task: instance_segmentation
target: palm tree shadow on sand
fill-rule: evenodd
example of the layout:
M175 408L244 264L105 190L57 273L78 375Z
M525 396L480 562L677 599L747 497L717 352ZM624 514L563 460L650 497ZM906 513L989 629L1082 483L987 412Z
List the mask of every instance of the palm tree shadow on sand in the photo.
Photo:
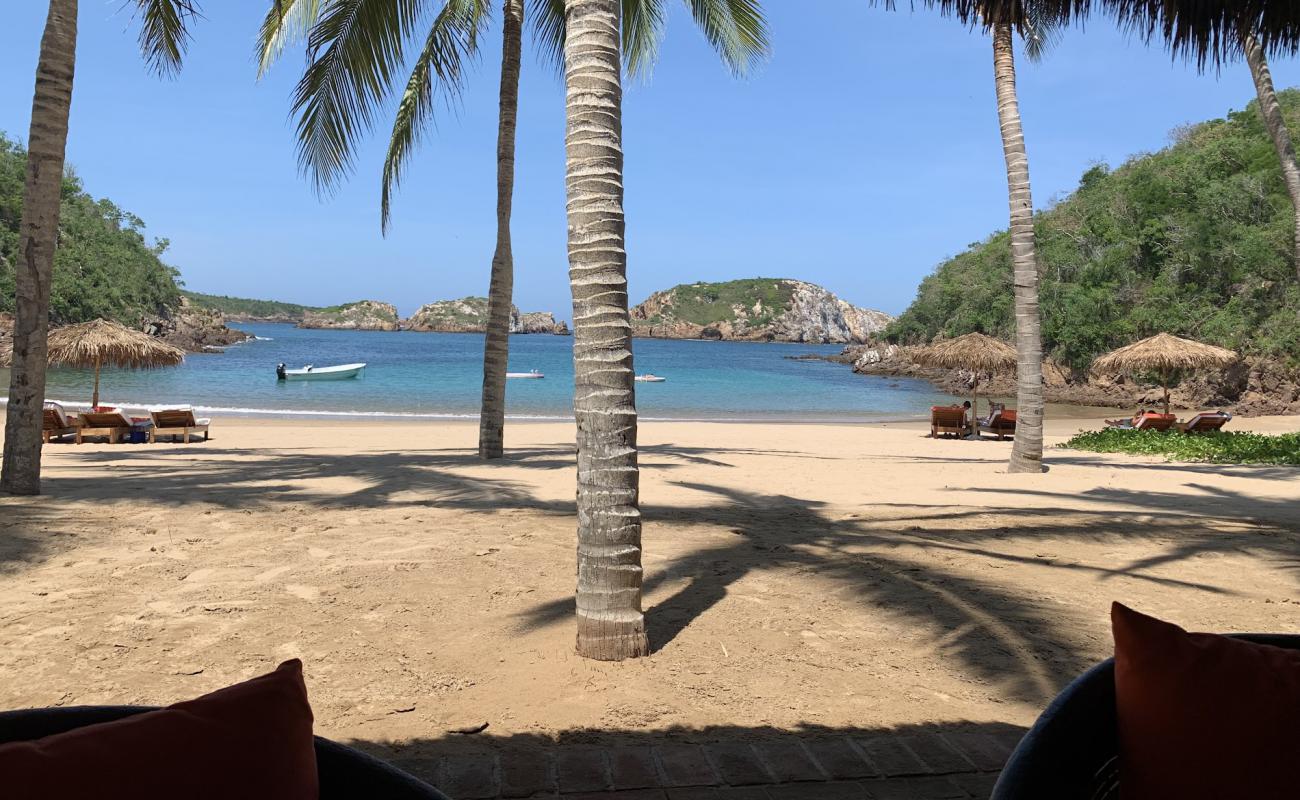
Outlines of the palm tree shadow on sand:
M1090 575L1099 582L1120 576L1159 585L1227 595L1227 589L1153 574L1152 569L1209 554L1240 552L1300 574L1297 515L1291 503L1242 495L1194 482L1201 496L1107 488L1076 494L979 489L989 500L978 505L872 503L867 496L855 515L813 500L708 483L671 481L672 470L691 463L729 471L736 456L781 455L778 451L662 445L643 449L643 467L668 476L670 484L700 494L702 502L644 507L646 524L661 535L703 526L731 532L728 540L699 547L648 570L645 590L685 584L646 612L652 647L667 647L748 575L773 571L804 573L827 591L852 600L882 617L924 634L939 655L981 682L996 683L1007 696L1041 704L1089 663L1080 654L1090 649L1078 632L1086 624L1058 606L1047 606L1031 587L1016 589L945 565L948 556L973 556L988 564L1032 564L1055 572ZM307 447L293 450L221 450L204 445L144 451L138 461L117 450L76 453L70 469L45 479L48 497L39 502L12 500L6 504L9 536L0 557L9 566L38 561L75 542L76 536L51 538L46 520L63 500L129 501L160 496L180 508L202 504L253 510L305 503L324 508L437 507L487 513L518 509L571 518L575 511L572 499L543 499L511 469L569 470L575 463L571 444L515 449L505 460L486 465L470 450L449 448L339 455ZM1101 536L1151 541L1151 556L1130 564L1086 564L1031 558L1006 545L1039 539L1097 541ZM521 622L526 629L570 621L574 599L566 594L523 612ZM1281 479L1270 467L1238 474ZM347 487L320 485L320 479L347 479ZM1046 502L1045 507L1024 507L1027 494ZM1227 522L1238 535L1224 535Z

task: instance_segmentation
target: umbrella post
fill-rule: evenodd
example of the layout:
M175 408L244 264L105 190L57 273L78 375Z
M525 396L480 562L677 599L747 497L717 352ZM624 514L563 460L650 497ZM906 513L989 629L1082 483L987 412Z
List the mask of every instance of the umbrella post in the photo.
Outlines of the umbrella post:
M973 371L972 392L972 402L969 438L976 438L976 422L978 418L978 385L979 377L978 372Z
M1170 412L1169 376L1168 371L1162 371L1162 382L1164 393L1163 399L1164 403L1164 413L1167 417Z
M97 359L95 364L94 385L92 399L92 412L97 411L99 406L99 389L101 362Z

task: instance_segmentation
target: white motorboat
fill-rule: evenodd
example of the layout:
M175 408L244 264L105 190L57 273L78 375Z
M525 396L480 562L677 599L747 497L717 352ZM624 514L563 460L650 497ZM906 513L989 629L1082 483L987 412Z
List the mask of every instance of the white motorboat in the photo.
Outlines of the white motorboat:
M282 362L276 369L278 380L299 381L305 380L320 381L350 379L360 377L366 366L365 362L324 367L308 365L298 369L286 369Z
M545 377L544 373L537 370L532 370L528 372L507 372L506 377L510 379L541 379Z
M649 373L635 376L635 381L640 382L662 382L666 381L666 378Z

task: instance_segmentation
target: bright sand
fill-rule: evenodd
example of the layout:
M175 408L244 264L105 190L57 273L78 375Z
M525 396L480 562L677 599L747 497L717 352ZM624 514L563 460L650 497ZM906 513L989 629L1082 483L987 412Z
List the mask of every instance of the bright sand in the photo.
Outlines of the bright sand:
M1115 599L1196 630L1296 631L1300 626L1300 469L1283 467L1222 467L1078 453L1049 447L1091 421L1050 422L1047 475L1006 475L1009 442L931 441L920 424L829 426L646 422L641 428L646 595L653 656L621 665L587 661L573 655L574 463L571 424L511 424L508 460L486 465L474 456L475 424L269 421L218 418L212 442L183 445L49 445L44 497L0 499L0 707L172 702L263 672L290 656L303 658L320 734L380 742L442 735L450 728L489 722L493 734L706 727L880 726L962 720L1028 723L1071 676L1109 654L1108 605ZM1233 421L1236 429L1298 431L1300 417Z

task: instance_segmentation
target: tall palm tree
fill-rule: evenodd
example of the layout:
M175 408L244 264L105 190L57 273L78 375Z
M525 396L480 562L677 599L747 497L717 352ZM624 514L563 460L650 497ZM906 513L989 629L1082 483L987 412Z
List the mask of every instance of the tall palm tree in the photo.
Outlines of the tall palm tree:
M635 410L623 236L620 54L630 73L650 68L666 17L665 0L607 0L574 3L563 0L535 0L532 17L543 53L564 64L568 103L566 186L569 192L571 285L574 299L575 406L578 434L578 653L595 659L618 660L649 652L641 608L641 569ZM309 64L296 92L300 163L322 189L329 189L350 166L353 149L387 92L409 36L421 18L420 0L277 0L269 12L258 43L264 68L294 39L307 39ZM500 456L512 268L509 233L510 196L513 186L513 146L520 60L518 0L506 0L498 138L498 237L493 259L479 452L486 457ZM487 13L479 0L447 0L433 21L398 108L382 179L381 222L387 225L392 191L430 115L435 87L453 94L459 91L464 61L473 55ZM758 0L686 0L697 23L726 63L738 73L767 52L767 30Z
M1296 153L1277 98L1263 46L1253 33L1242 35L1242 46L1257 92L1260 113L1278 154L1285 184L1292 201L1295 218L1294 245L1293 257L1297 278L1300 279L1300 169L1297 165Z
M259 61L264 71L292 42L307 38L309 64L295 95L294 109L299 115L300 164L322 190L331 189L349 168L356 140L370 127L371 115L390 89L407 39L435 3L430 0L273 0L258 39ZM510 313L512 307L513 265L510 230L524 0L502 0L503 31L497 153L497 233L489 283L478 450L483 459L503 456ZM477 39L492 11L486 0L444 0L412 70L396 114L383 171L381 194L381 227L388 230L392 194L430 118L436 91L455 96L461 91L464 62L476 53ZM767 49L766 30L756 0L688 0L697 22L731 69L740 72ZM628 19L622 30L629 71L646 71L652 63L665 19L666 0L625 0ZM544 55L557 63L563 55L565 24L564 0L534 0L533 23Z
M946 13L955 13L964 23L981 25L992 36L996 100L1007 175L1016 330L1017 372L1017 425L1008 470L1012 472L1042 472L1044 400L1042 366L1041 313L1039 303L1039 273L1028 162L1016 88L1014 49L1014 34L1018 31L1024 39L1026 54L1033 60L1040 60L1060 25L1068 21L1071 11L1063 0L927 0L928 5L937 6Z
M631 328L628 307L622 173L623 169L618 0L566 0L567 30L564 47L566 95L566 195L568 214L568 248L574 324L575 416L577 425L578 505L577 653L600 660L618 660L645 655L649 650L641 604L642 573L637 434Z
M50 0L39 52L29 136L19 246L19 262L15 267L16 299L13 349L0 483L0 492L32 496L40 492L41 434L46 377L50 290L58 232L62 183L76 60L78 0ZM135 0L141 24L139 42L146 61L162 74L179 68L188 39L186 24L198 11L189 0Z
M990 22L993 45L995 82L998 112L1007 176L1016 327L1017 373L1017 424L1009 466L1009 472L1042 472L1044 401L1042 363L1041 315L1039 303L1039 276L1028 160L1019 110L1015 73L1013 23L1004 17ZM1020 27L1025 37L1027 55L1036 60L1041 57L1056 22L1049 12L1033 5L1033 0L1025 0L1029 15L1021 18Z

